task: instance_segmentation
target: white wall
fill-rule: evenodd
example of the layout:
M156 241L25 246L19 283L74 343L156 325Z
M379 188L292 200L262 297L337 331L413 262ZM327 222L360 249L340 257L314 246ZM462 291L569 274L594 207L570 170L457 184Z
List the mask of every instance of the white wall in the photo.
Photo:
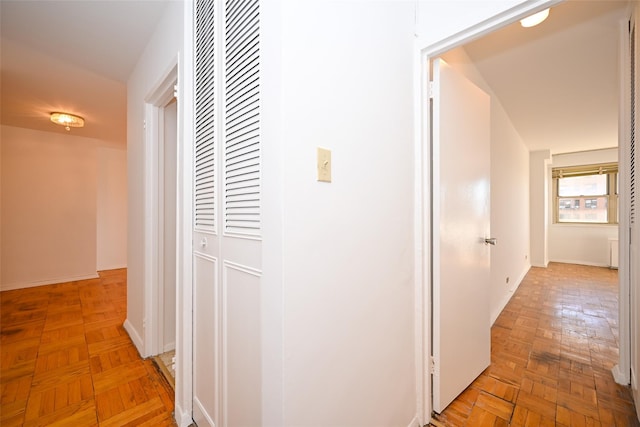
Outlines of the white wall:
M127 251L128 259L128 302L127 323L139 337L143 336L144 292L144 250L147 237L144 232L146 219L144 210L145 190L145 141L144 137L145 99L150 96L154 88L177 61L183 42L183 16L182 3L170 1L155 32L127 82L127 165L129 194L128 195L128 221L129 227ZM141 341L135 344L142 345ZM138 341L134 336L134 341Z
M284 299L284 382L283 387L284 425L326 426L409 425L416 413L413 329L413 194L412 73L413 4L393 2L286 2L283 8L283 129ZM315 154L318 146L332 150L332 183L316 183Z
M122 202L126 198L125 155L123 147L97 139L6 126L2 126L2 266L1 288L5 290L96 277L98 270L125 267L126 206Z
M98 271L120 268L125 268L127 264L127 178L126 147L122 146L98 146L97 151L97 159L98 163L97 174L97 230L96 267Z
M283 421L278 425L408 425L416 420L416 368L414 358L414 240L413 220L414 204L413 102L414 36L417 32L423 45L435 42L520 2L420 2L417 18L412 2L360 2L282 1L282 76L276 83L282 86L281 110L281 144L272 148L280 152L281 191L273 197L282 197L283 350ZM332 149L333 182L329 184L315 182L315 151L318 146ZM270 268L265 257L265 282Z
M599 266L609 266L609 239L618 239L618 225L562 224L553 223L553 213L554 205L552 192L549 191L547 220L549 221L548 248L550 261ZM557 167L614 162L618 162L618 149L612 149L554 155L552 157L552 167Z
M531 265L539 267L547 267L549 261L548 248L548 236L549 220L548 212L550 176L550 168L551 154L549 150L538 150L530 153L530 235Z
M442 55L443 59L491 96L491 236L497 238L497 245L491 248L490 301L491 321L494 322L530 268L529 254L529 152L522 139L513 126L499 100L485 81L462 47L448 52Z

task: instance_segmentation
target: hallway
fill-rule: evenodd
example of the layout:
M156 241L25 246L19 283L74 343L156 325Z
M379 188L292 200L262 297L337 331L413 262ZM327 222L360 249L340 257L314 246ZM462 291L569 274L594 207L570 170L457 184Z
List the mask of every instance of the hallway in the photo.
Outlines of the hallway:
M0 423L3 427L18 426L70 425L79 426L173 426L173 391L150 361L141 359L122 325L126 314L126 269L99 272L100 278L10 291L0 292L1 333L0 386Z
M607 268L551 263L547 269L533 267L492 327L492 365L442 413L433 424L437 426L553 426L562 427L585 426L620 427L639 426L630 390L613 382L611 370L618 360L618 272Z

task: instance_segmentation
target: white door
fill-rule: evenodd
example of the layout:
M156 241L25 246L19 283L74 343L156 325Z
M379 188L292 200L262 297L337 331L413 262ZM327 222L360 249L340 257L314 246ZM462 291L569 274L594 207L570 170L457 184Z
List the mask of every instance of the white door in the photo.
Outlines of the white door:
M485 241L490 235L490 97L443 61L438 59L433 62L433 135L432 140L433 158L433 350L433 410L439 413L479 375L490 363L490 322L489 299L490 247Z
M193 417L198 426L221 426L234 427L262 425L262 299L261 278L262 274L261 213L260 75L259 0L228 0L224 1L196 0L195 152L193 257L194 261L193 306Z

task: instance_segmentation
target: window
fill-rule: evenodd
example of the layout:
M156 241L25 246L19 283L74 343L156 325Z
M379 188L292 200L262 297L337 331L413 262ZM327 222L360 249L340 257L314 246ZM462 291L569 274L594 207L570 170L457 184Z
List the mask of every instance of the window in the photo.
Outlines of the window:
M617 208L618 204L618 172L617 163L603 164L558 168L553 168L553 176L555 203L554 208L554 223L583 223L616 224L618 220Z

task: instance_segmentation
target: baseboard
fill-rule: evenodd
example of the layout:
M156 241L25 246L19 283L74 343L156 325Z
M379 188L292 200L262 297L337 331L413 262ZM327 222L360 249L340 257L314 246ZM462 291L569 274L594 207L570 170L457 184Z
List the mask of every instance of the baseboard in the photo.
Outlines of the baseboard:
M126 319L123 325L124 328L127 332L138 351L140 355L144 354L143 350L144 348L144 342L136 330L128 319Z
M491 314L491 325L493 325L510 300L513 296L532 266L529 264L527 264L517 279L513 282L514 284L505 295L499 307L495 312Z
M97 273L91 273L85 275L61 277L55 278L32 282L27 282L8 284L2 284L0 290L3 291L21 289L29 288L48 285L64 283L83 280L95 279L99 277Z
M548 262L546 263L541 264L537 263L532 263L531 265L532 267L543 268L547 268L548 266Z
M622 371L621 373L620 368L618 364L616 364L612 369L611 371L614 379L616 383L624 386L628 386L630 385L630 381L628 375L625 375Z
M116 270L121 269L126 269L127 267L126 262L125 264L121 264L105 266L98 266L97 270L100 271Z
M175 421L179 427L187 427L193 424L193 420L191 415L189 411L184 411L177 402L175 405Z
M416 415L411 421L408 425L407 427L422 427L418 417L418 415Z
M557 263L572 264L589 266L600 267L607 267L608 269L609 265L608 262L602 263L596 263L579 260L560 260L555 259L549 261L552 262Z
M165 344L163 348L163 352L167 352L175 350L176 348L175 342L173 342Z

